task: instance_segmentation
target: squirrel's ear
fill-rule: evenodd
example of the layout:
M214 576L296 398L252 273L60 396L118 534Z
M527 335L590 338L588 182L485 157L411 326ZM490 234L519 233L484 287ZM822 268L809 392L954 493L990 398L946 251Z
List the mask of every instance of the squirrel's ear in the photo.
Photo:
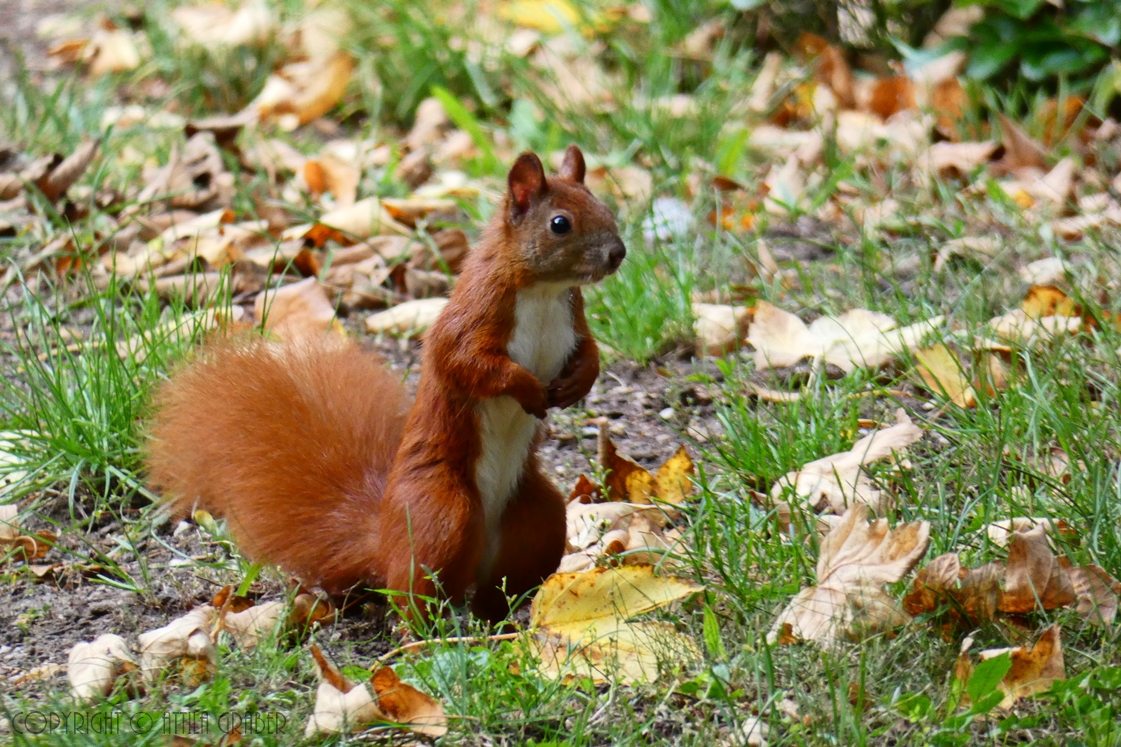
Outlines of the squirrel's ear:
M515 217L519 217L529 210L533 200L547 190L547 184L543 166L537 155L531 152L527 152L520 155L509 172L508 179L508 184L512 210Z
M574 144L570 144L566 150L564 158L559 174L560 177L566 180L581 184L583 184L586 172L585 161L581 150Z

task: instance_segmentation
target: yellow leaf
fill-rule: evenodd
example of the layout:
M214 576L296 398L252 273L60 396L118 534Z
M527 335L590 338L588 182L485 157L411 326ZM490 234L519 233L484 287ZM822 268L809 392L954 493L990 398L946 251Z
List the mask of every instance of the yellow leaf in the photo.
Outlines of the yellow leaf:
M976 403L976 393L963 374L961 363L945 345L939 344L929 348L915 352L915 356L919 364L918 371L929 390L934 393L944 395L952 402L961 407L973 407Z
M527 642L541 660L543 673L556 677L588 677L597 682L607 682L609 677L619 682L650 681L656 679L658 658L693 659L699 654L695 644L669 624L646 622L628 623L628 618L663 607L702 590L700 586L688 580L655 576L650 565L633 565L616 568L598 568L582 573L555 574L545 581L533 602L531 612L531 631Z
M580 20L580 15L574 5L566 0L518 0L505 3L499 7L499 16L515 25L551 34L559 33L569 26L575 26Z
M693 463L684 446L681 446L675 454L659 468L654 479L654 494L661 500L674 505L680 505L694 492L695 487L691 479L695 472Z

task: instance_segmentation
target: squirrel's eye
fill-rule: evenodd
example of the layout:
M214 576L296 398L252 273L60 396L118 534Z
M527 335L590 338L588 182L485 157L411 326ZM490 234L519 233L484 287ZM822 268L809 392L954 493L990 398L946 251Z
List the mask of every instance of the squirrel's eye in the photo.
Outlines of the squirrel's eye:
M565 216L557 215L552 218L550 222L550 228L554 234L562 235L568 233L572 228L570 221Z

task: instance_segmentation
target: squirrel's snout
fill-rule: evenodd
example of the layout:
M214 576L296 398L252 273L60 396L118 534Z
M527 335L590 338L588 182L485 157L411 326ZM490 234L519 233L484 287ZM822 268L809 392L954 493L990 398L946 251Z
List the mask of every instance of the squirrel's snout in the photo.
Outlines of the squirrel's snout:
M612 246L609 248L607 256L607 263L610 271L613 272L618 269L625 258L626 254L626 249L621 239L616 238Z

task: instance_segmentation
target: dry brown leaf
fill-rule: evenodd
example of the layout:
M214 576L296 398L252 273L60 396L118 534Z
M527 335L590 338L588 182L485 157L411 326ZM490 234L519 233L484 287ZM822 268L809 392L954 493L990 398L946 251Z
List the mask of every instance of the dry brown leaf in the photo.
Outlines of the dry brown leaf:
M965 178L982 165L987 163L998 146L994 141L982 142L942 142L933 144L918 160L919 169L931 177L950 177Z
M598 683L652 681L657 678L659 660L668 658L676 663L688 663L700 655L695 644L666 622L627 622L630 618L663 607L701 591L702 587L682 579L655 576L653 566L635 565L615 568L598 568L582 573L557 573L545 580L533 601L531 611L531 628L524 641L539 659L542 674L559 679L586 677Z
M738 307L727 305L702 303L694 302L692 305L696 353L698 357L724 355L740 346L751 320L751 309L747 307Z
M263 0L249 0L236 10L216 2L175 8L170 12L171 19L180 26L186 40L192 43L207 47L218 45L231 46L256 46L265 44L272 38L278 25L278 20L273 12Z
M1011 708L1018 700L1048 691L1055 680L1065 679L1065 668L1060 638L1060 628L1056 625L1046 629L1031 649L1022 646L986 650L979 653L980 659L985 660L1007 653L1011 658L1011 666L998 686L1005 695L999 706L1003 709ZM973 667L967 666L961 674L971 673Z
M958 553L947 553L933 560L917 574L911 590L903 599L903 606L912 615L935 612L944 604L948 606L951 617L968 629L992 620L996 612L1004 570L1001 563L989 563L974 569L963 569Z
M32 535L26 535L21 532L18 517L18 507L13 504L0 505L0 554L8 552L8 548L20 548L16 557L28 562L43 558L58 538L54 532L47 530L41 530ZM0 450L0 463L19 464L18 457L8 461L6 452ZM13 470L13 475L17 480L21 477ZM11 435L11 432L4 432L1 436ZM0 447L6 439L0 438Z
M886 315L861 309L851 310L837 318L821 317L807 326L797 316L781 310L766 301L758 301L747 340L755 349L754 359L757 370L795 365L804 358L821 358L849 373L859 367L878 368L904 349L916 347L919 341L943 323L943 317L897 329L895 320Z
M828 456L806 464L800 469L788 473L772 486L771 497L777 503L789 492L817 512L823 511L843 515L851 505L867 505L876 513L882 513L886 506L887 497L876 487L863 469L864 465L895 454L922 438L923 431L911 421L903 410L896 410L896 423L889 428L875 431L856 442L850 451Z
M900 112L916 108L916 93L914 83L905 76L894 76L877 80L873 88L869 106L870 110L885 120Z
M87 44L83 45L81 52L81 59L88 67L90 75L96 77L109 73L127 72L138 68L144 55L137 34L123 29L108 30L99 28L92 36Z
M354 205L357 198L357 191L361 175L359 169L331 153L322 153L318 158L306 160L303 165L303 176L313 194L318 196L328 191L334 196L337 206L342 208Z
M86 141L79 145L71 155L63 159L46 174L34 182L51 202L57 201L81 176L86 170L93 159L100 144L100 140Z
M962 365L955 355L942 343L933 347L916 351L915 356L918 363L918 371L928 390L936 394L944 396L959 407L973 407L976 403L976 393L964 374Z
M366 321L366 331L370 334L384 334L414 336L422 333L432 325L447 304L447 298L429 298L406 301L388 310L371 315Z
M126 673L137 669L137 665L125 641L119 636L111 634L102 634L91 642L80 642L72 647L69 653L67 671L72 697L81 702L90 702L107 695L111 692L119 677Z
M312 645L310 649L315 661L320 683L317 690L313 714L309 718L305 731L306 739L316 734L347 733L359 731L366 725L386 720L371 691L364 685L351 682L323 655L317 646Z
M1121 593L1121 584L1097 564L1069 569L1069 573L1077 599L1076 611L1092 624L1108 627L1116 620Z
M257 296L254 306L257 318L264 320L266 329L270 334L287 341L334 332L340 334L346 334L337 318L335 310L322 285L313 277L274 289L263 292Z
M195 686L209 677L217 663L218 654L211 637L211 628L218 610L209 605L203 605L192 610L184 616L175 619L163 627L140 634L138 638L142 669L145 679L150 681L157 680L167 665L176 664L187 681Z
M279 601L271 601L250 606L240 611L226 611L222 617L221 624L224 629L230 632L239 646L247 649L255 647L261 639L271 634L283 620L283 615L286 605Z
M325 114L340 101L349 83L354 67L354 61L348 53L340 51L325 57L289 63L270 76L261 92L247 108L263 120L275 120L282 129L293 130Z
M773 643L781 638L812 641L829 648L842 638L858 640L866 635L891 629L907 622L911 618L882 588L903 578L926 553L929 543L930 522L911 522L889 530L886 518L868 521L868 506L858 503L846 511L841 522L822 539L816 574L818 583L799 592L778 617L768 635L768 641Z
M146 176L147 184L137 197L137 203L145 204L166 199L170 208L183 208L202 211L212 211L230 206L233 198L233 175L226 171L213 134L208 131L201 131L189 138L181 154L177 146L173 146L167 165Z
M751 87L747 102L748 111L759 114L767 112L770 107L770 99L774 92L778 74L783 62L783 55L777 52L768 52L764 59L759 72Z
M1000 169L1007 172L1028 167L1046 169L1046 149L1039 143L1026 134L1022 128L1004 114L999 114L1002 136L1002 144L1005 150L1004 155L999 162Z
M374 236L395 234L409 237L412 232L408 227L395 220L376 197L371 197L347 206L331 210L320 217L317 225L341 234L344 239L351 241L368 239Z
M998 605L998 611L1019 614L1032 612L1039 608L1048 610L1069 605L1077 599L1070 576L1050 550L1044 526L1039 525L1025 532L1013 532L1010 544L1004 586Z
M447 718L442 704L399 678L393 669L386 667L381 667L374 671L371 680L379 706L386 715L388 721L405 726L411 731L428 737L437 738L447 733Z

